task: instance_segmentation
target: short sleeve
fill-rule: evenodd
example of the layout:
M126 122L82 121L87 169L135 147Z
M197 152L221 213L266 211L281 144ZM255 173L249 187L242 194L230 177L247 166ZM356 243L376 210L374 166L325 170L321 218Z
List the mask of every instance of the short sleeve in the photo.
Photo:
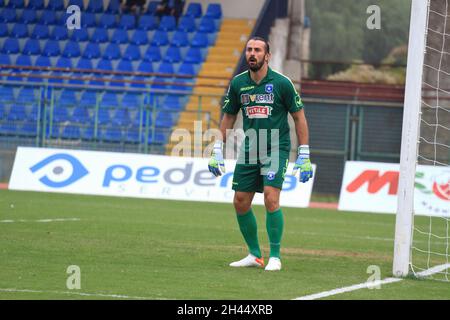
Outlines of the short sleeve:
M235 93L235 90L233 85L233 81L231 81L222 107L222 111L225 113L232 114L236 114L239 112L240 108L239 102Z
M288 79L286 79L284 87L284 95L283 95L286 108L290 113L296 112L302 109L304 106L300 96L295 88L293 83Z

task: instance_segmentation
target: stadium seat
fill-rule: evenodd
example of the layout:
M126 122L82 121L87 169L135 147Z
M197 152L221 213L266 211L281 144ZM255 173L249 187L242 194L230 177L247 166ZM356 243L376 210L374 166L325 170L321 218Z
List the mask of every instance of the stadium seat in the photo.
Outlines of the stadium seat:
M10 65L12 64L10 58L11 57L7 54L0 54L0 65ZM1 93L0 91L0 95L1 97Z
M40 44L39 40L33 39L28 39L25 43L23 48L22 53L28 55L36 55L40 54L41 50L40 49Z
M17 131L17 126L15 123L9 122L5 122L7 123L1 123L0 126L0 134L5 135L13 136L16 135Z
M22 23L27 24L31 24L36 22L37 20L36 10L27 9L23 10L23 11L19 21Z
M73 111L72 118L71 116L71 121L78 123L86 123L90 121L89 109L83 106L76 106Z
M185 47L189 45L188 35L187 32L178 30L174 32L171 42L171 46L178 47Z
M71 124L64 126L61 136L61 138L66 139L79 139L81 135L80 128L80 126L75 124Z
M110 0L106 9L105 12L111 14L119 14L120 12L120 0Z
M46 9L51 9L45 11L57 11L64 10L65 8L64 0L50 0L52 1L48 1L48 3Z
M139 94L132 92L126 92L123 97L121 101L121 104L122 108L129 108L127 109L137 108L139 107L141 102L140 103L141 98Z
M110 29L115 28L117 25L116 16L112 14L106 13L104 14L102 14L99 21L98 26L103 28Z
M200 18L202 15L202 8L200 3L191 2L188 6L185 13L185 16L187 16L195 18Z
M206 33L211 33L216 32L216 28L214 19L206 17L203 17L200 21L199 28L198 26L198 31Z
M86 46L82 55L83 58L91 59L95 59L100 58L101 54L100 47L97 43L88 43Z
M8 113L7 118L8 121L14 121L21 120L26 118L26 111L25 106L21 104L19 104L11 106L10 112Z
M27 116L26 120L34 121L35 122L38 120L39 116L39 103L34 103L31 107L28 113L27 112Z
M185 91L183 92L189 93L193 91L193 88L195 84L195 80L191 79L181 78L176 78L174 82L175 82L175 84L169 85L168 88L172 90L181 91Z
M80 103L79 101L80 106L85 106L83 107L90 106L95 106L97 102L97 92L92 90L86 90L81 94Z
M16 60L15 65L20 66L32 66L32 64L30 56L26 55L19 55Z
M145 61L141 61L139 65L138 66L137 71L139 72L148 73L152 73L154 72L152 62L143 60Z
M31 34L31 38L34 39L48 39L50 33L47 25L36 24Z
M113 125L124 126L126 126L130 124L130 117L127 109L125 108L118 108L114 113L113 117L112 117L111 121Z
M63 26L60 26L56 25L50 35L50 39L55 40L67 40L68 38L68 31L67 27Z
M182 60L181 55L180 49L177 47L169 47L166 52L163 59L163 62L177 63L181 61Z
M88 12L83 12L81 15L81 26L85 28L96 27L96 18L94 13ZM99 2L101 1L96 1Z
M157 127L160 127L169 128L173 126L172 112L167 112L161 111L157 114L155 123Z
M0 37L7 37L9 35L8 26L6 23L0 23Z
M110 79L109 84L112 87L124 87L126 85L124 81L125 79L124 77L117 75L115 75ZM128 83L127 84L128 86Z
M96 28L93 33L90 39L91 42L98 43L104 43L109 41L108 37L108 33L107 29L103 28Z
M218 3L209 3L206 11L204 17L215 19L220 19L222 18L222 14L221 5Z
M120 29L116 29L113 33L111 37L111 42L113 43L122 44L126 44L129 42L127 30Z
M156 30L154 34L151 43L152 46L165 46L169 44L169 41L167 32L159 30Z
M67 41L66 44L62 53L62 56L70 58L77 57L79 57L81 54L80 46L79 46L78 42L72 41Z
M40 56L35 60L35 64L33 65L40 67L52 67L51 61L50 61L49 57L44 56Z
M113 59L111 60L118 59L121 57L121 53L120 48L117 44L113 43L109 43L111 44L108 44L104 51L103 58L108 59Z
M165 31L174 31L176 27L176 22L175 17L170 15L165 15L167 16L162 16L158 28L158 30Z
M51 12L50 10L44 10L39 21L39 23L46 25L51 25L56 24L58 19L57 18L56 13L52 8ZM49 6L51 2L52 4L53 2L54 1L49 1Z
M0 22L9 23L15 22L16 20L16 10L11 8L4 8L0 13Z
M120 17L119 24L119 28L126 30L134 29L136 25L135 16L128 14L124 14Z
M9 0L7 6L9 8L20 9L25 7L25 1L23 0Z
M128 128L128 129L126 132L126 138L125 138L127 143L140 143L141 141L139 134L139 128Z
M101 140L111 142L122 142L123 138L123 134L121 128L116 127L112 126L108 126L103 130L101 132Z
M71 33L70 39L71 41L80 42L88 41L89 37L89 36L88 32L86 28L82 28L80 29L76 29L72 30L72 35Z
M106 58L102 58L97 62L96 69L103 71L111 71L113 70L111 61L110 60Z
M207 34L202 32L196 32L191 42L191 47L205 48L209 46L209 42Z
M50 74L51 76L48 80L49 83L58 83L56 84L63 83L64 81L64 80L57 77L61 77L64 76L64 73L60 72L53 72Z
M128 60L134 60L132 61L139 60L141 57L140 50L139 46L131 44L129 45L128 45L122 57L123 59Z
M202 62L203 60L201 49L197 48L189 48L184 59L184 62L198 64Z
M69 89L66 89L62 90L61 94L58 100L58 104L66 107L75 106L77 105L78 101L76 94L76 90Z
M11 30L10 35L15 38L24 38L28 37L28 30L27 25L20 23L16 23Z
M118 64L117 65L116 71L125 72L133 72L134 70L132 62L128 60L120 60Z
M64 57L60 56L56 62L55 67L62 68L66 68L71 69L73 67L72 64L71 59L69 58Z
M39 10L44 9L45 3L44 5L44 0L29 0L27 7L28 9Z
M149 41L147 35L147 31L143 30L136 30L132 35L130 42L135 45L144 45L148 44Z
M150 1L148 4L147 8L146 13L150 15L155 15L157 7L160 3L159 1Z
M107 108L98 108L97 118L98 124L106 124L110 123L110 110ZM93 120L95 120L94 118Z
M84 9L84 1L82 0L68 0L67 8L68 7L72 5L76 5L82 10L80 11L84 11L85 7Z
M15 54L19 53L20 49L19 43L17 39L12 38L8 38L4 41L2 51L0 52L7 54Z
M67 107L60 106L58 106L53 109L53 121L57 122L61 122L70 121L69 110Z
M141 88L139 89L145 88L148 86L146 82L147 82L152 79L147 78L149 77L136 76L132 78L132 82L130 84L131 87L136 88Z
M180 66L177 73L181 75L191 76L195 76L197 73L195 64L184 62L180 65Z
M4 102L1 104L0 105L4 105L6 103L10 103L14 101L15 99L13 86L1 86L0 89L0 101Z
M182 106L180 102L179 96L175 95L167 95L167 97L163 100L162 109L166 110L175 111L180 111L182 108Z
M106 91L102 96L100 103L100 107L104 107L102 108L109 107L117 107L119 104L119 102L116 92Z
M190 16L184 16L180 18L179 23L177 29L178 30L186 32L191 32L196 31L196 26L194 18Z
M144 15L140 17L138 24L138 29L147 31L156 29L158 26L158 22L155 16L151 15Z
M92 126L86 126L88 127L84 127L81 131L81 138L84 140L92 140L96 138L96 135L94 131L94 127ZM97 135L98 137L98 133L97 131Z
M157 62L161 61L162 57L161 56L161 52L159 46L149 46L146 51L144 55L144 60L151 62Z
M162 62L159 66L159 67L157 72L163 74L171 74L171 75L175 73L174 70L173 64L171 63L166 62Z
M46 56L56 56L60 55L60 53L59 42L54 40L47 40L42 51L42 54Z
M103 7L103 1L93 0L89 0L88 4L86 8L86 11L92 13L99 13L103 12L104 8Z
M37 122L35 121L27 120L23 122L22 123L17 130L18 135L20 136L31 137L36 136L37 132Z
M92 70L94 69L92 63L91 59L88 57L83 57L79 59L76 66L76 69Z

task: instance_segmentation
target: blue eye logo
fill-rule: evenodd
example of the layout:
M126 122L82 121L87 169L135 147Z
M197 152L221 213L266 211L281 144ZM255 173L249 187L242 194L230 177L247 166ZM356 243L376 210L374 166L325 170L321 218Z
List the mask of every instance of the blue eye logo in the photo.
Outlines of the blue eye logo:
M49 178L48 175L45 175L39 179L42 183L50 187L55 188L61 188L69 185L75 182L83 177L89 173L85 167L74 157L70 155L62 153L60 153L48 157L31 167L30 168L31 172L34 173L44 167L55 161L64 160L68 162L72 167L72 171L71 175L62 181L55 181ZM52 168L52 175L55 177L62 176L66 170L65 166L57 165Z

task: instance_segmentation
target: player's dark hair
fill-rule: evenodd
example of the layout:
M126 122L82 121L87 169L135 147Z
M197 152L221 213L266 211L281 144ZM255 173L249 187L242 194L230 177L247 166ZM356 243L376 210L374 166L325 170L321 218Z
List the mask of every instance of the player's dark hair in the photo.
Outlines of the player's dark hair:
M265 44L266 53L270 53L270 47L269 43L265 38L257 36L255 36L251 38L247 41L248 44L248 41L253 40L258 40L264 42Z

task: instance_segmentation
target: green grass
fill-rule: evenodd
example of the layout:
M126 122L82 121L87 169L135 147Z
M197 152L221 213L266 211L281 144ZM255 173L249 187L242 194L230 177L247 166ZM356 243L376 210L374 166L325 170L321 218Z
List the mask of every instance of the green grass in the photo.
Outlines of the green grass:
M282 249L283 267L282 272L266 272L260 269L236 269L228 267L229 262L242 258L247 253L237 226L235 215L231 204L171 201L9 191L3 189L0 193L0 220L16 220L11 223L0 223L0 289L36 290L41 292L0 292L0 299L102 299L98 296L79 296L63 293L68 292L114 294L155 299L289 299L364 282L368 279L367 266L379 265L383 279L391 276L395 216L388 215L340 212L329 210L284 208L285 226ZM385 285L379 290L361 290L335 296L330 299L450 299L450 284L438 281L407 279L398 283ZM81 289L69 291L66 286L66 268L75 264L81 268ZM265 229L265 209L255 205L254 210L258 221L260 241L265 257L268 253L268 241ZM81 220L41 223L35 219L76 218Z

